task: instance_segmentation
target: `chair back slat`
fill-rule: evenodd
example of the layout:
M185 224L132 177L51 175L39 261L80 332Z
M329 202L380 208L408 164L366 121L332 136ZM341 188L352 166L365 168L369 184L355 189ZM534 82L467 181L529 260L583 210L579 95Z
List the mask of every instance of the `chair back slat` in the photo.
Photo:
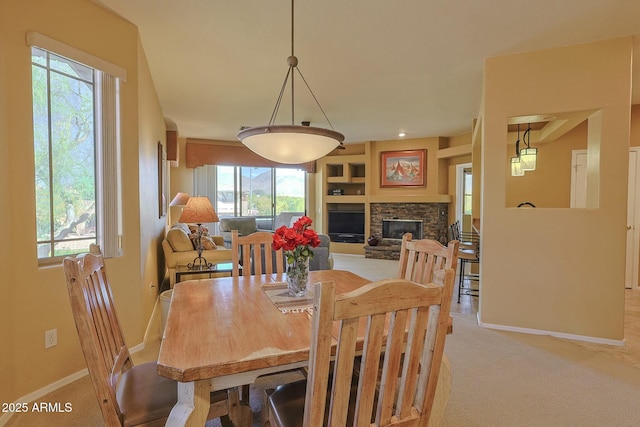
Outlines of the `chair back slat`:
M71 306L81 346L96 395L106 424L110 426L121 425L122 415L116 399L116 388L123 373L133 365L114 307L112 294L106 273L106 268L101 254L89 253L63 259L63 264Z
M255 232L246 236L239 236L237 229L232 231L232 276L247 275L255 274L255 275L279 273L285 273L283 249L277 250L272 249L273 233L269 232ZM242 259L242 269L238 268Z
M436 240L428 239L412 240L412 233L404 233L402 240L399 264L397 277L423 284L433 282L433 276L435 272L450 268L456 270L458 262L459 244L458 240L452 240L445 246Z
M336 296L334 283L330 282L320 283L315 287L312 339L303 424L308 427L324 425L389 426L399 422L403 425L427 425L430 416L444 348L455 270L448 268L432 275L434 282L422 284L403 279L389 279L370 283L352 292ZM327 396L332 339L337 340L332 385ZM362 343L357 338L362 322L367 323ZM354 367L354 358L361 347L363 351L359 366ZM325 404L328 399L329 404L327 420L325 418ZM354 392L354 375L357 375L357 387ZM333 324L338 325L335 333Z

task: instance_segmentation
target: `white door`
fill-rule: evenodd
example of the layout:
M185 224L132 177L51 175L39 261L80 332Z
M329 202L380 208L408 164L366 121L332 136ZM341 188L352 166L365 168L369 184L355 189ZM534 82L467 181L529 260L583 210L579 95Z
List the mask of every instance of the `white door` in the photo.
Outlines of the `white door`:
M628 196L627 217L626 255L625 288L639 288L638 273L638 266L640 254L640 148L632 147L629 152ZM574 150L572 162L571 205L572 208L582 208L586 207L586 150Z
M573 150L572 155L572 170L571 195L570 208L586 208L586 198L587 176L586 174L587 150Z
M638 264L640 248L640 148L630 148L629 157L628 196L627 222L626 261L625 287L630 288L639 288L638 275Z

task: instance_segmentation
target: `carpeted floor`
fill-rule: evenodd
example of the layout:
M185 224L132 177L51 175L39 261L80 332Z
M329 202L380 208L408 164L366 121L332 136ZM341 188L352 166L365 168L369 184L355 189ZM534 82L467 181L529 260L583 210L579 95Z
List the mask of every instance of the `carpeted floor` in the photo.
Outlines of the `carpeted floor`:
M474 313L461 313L458 304L453 301L454 333L447 337L445 352L451 363L452 379L452 390L442 423L443 427L548 426L640 426L640 352L632 349L571 341L545 336L538 336L496 331L478 327ZM12 417L6 425L12 427L98 426L103 424L89 379L85 377L40 399L45 402L73 402L73 411L69 413L47 414L31 413ZM335 268L349 270L372 280L395 276L397 263L393 261L369 260L359 256L335 255ZM133 356L136 362L152 358L157 352L157 344L151 343L144 351ZM254 389L252 405L256 418L254 426L259 425L260 391ZM219 427L218 421L210 421L208 427Z

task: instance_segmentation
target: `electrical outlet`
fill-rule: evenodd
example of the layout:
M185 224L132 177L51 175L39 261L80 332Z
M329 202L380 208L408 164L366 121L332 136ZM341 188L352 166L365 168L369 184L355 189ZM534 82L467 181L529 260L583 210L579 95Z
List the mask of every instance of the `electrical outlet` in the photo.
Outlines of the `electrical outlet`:
M45 348L49 348L57 345L57 329L53 329L51 330L45 331Z

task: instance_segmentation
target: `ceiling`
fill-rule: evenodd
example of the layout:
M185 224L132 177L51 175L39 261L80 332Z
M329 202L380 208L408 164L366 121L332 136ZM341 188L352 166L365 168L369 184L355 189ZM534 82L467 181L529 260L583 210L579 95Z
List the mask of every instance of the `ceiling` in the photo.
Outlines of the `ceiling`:
M634 35L634 64L640 61L640 1L635 0L439 0L325 0L321 1L297 0L295 4L295 54L299 59L299 67L334 128L345 135L345 143L398 139L398 132L406 132L406 138L442 136L448 137L470 132L472 120L479 112L482 89L483 59L493 56ZM137 25L165 118L176 127L181 137L236 141L236 134L241 126L267 125L288 68L286 60L291 53L290 0L93 0ZM296 81L295 122L310 121L312 126L330 127L299 77ZM287 91L275 124L291 124L290 95ZM633 76L633 103L640 103L640 67L636 67Z

